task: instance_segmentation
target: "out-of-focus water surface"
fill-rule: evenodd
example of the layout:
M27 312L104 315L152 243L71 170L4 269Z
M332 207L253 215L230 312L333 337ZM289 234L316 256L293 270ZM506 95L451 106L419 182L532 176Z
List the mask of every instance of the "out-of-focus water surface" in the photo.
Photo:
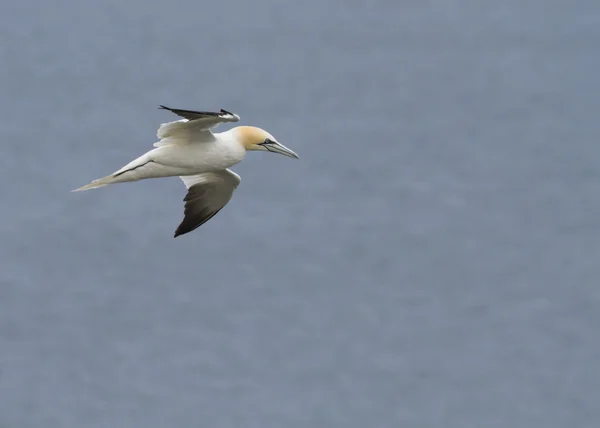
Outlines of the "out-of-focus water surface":
M2 132L0 238L0 418L1 428L226 427L383 427L510 428L598 427L600 423L600 280L600 81L600 4L596 1L523 0L333 1L283 2L272 0L222 2L115 0L97 2L24 0L0 5L0 128ZM152 146L158 124L177 118L156 108L160 104L193 109L228 109L241 115L243 123L262 126L301 156L300 161L265 153L252 153L235 169L243 179L230 205L199 230L174 240L172 235L183 214L184 185L176 178L138 182L79 193L69 191L117 169Z

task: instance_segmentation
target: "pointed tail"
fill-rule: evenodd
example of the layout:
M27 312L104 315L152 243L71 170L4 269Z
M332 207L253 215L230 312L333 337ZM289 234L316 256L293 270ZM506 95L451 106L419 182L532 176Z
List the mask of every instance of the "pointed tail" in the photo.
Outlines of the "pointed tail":
M111 184L115 182L114 179L113 175L111 175L95 180L88 184L73 190L70 192L77 192L82 191L99 188Z
M150 158L150 151L127 164L117 171L107 176L95 180L88 184L71 191L74 192L83 191L103 187L112 184L134 181L146 178L158 177L156 171L159 166Z

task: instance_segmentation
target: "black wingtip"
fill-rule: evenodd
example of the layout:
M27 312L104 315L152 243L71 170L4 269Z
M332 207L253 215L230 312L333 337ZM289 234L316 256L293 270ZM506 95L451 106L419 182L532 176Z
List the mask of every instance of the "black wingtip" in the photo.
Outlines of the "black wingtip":
M189 230L185 230L181 227L178 227L174 233L173 238L178 238L178 237L186 234L190 232Z
M159 109L162 109L171 110L170 108L163 105L159 105Z

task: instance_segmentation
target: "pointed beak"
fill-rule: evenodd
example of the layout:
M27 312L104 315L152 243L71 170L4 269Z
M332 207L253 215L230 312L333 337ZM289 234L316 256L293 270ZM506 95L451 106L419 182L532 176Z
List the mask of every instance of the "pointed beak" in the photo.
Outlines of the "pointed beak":
M270 144L266 145L265 146L268 151L275 153L281 154L292 158L299 159L299 156L293 151L281 144L277 142L270 142Z

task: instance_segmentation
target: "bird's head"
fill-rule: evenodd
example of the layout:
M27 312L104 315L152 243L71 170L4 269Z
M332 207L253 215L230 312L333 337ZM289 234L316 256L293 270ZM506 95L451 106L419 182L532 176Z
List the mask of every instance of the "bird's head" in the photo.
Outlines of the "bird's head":
M266 151L281 154L292 158L299 159L298 155L294 152L278 142L271 134L257 127L247 126L240 126L235 129L238 139L247 151Z

